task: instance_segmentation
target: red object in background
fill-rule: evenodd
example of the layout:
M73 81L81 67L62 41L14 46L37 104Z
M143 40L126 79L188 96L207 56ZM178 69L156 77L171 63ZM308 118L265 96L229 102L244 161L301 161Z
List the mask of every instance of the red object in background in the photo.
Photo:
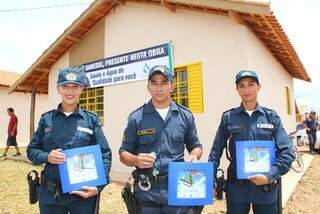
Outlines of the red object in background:
M8 135L12 136L11 135L11 133L14 132L14 136L18 135L17 134L17 132L18 118L16 117L17 116L13 114L13 115L10 116L10 119L8 127ZM14 128L16 124L16 128L14 130Z

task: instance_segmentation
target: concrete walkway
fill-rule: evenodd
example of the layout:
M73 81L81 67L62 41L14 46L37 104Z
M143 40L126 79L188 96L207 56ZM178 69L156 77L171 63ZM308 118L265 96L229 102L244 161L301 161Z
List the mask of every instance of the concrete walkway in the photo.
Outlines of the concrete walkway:
M315 156L306 153L302 153L302 157L304 164L304 168L303 172L299 173L296 172L291 169L287 174L282 177L282 207L286 207L285 206L291 195L295 190L295 189L299 182L302 178L305 173L305 172L309 167L314 157Z

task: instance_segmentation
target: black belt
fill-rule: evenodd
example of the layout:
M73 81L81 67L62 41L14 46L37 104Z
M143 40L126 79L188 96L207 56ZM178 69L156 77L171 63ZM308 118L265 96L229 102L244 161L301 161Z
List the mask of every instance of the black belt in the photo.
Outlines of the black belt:
M239 185L244 185L255 184L250 181L251 180L245 179L228 179L227 182L236 183L241 184ZM264 191L268 192L273 190L278 187L278 183L276 181L275 183L271 183L264 185L259 186L264 189Z

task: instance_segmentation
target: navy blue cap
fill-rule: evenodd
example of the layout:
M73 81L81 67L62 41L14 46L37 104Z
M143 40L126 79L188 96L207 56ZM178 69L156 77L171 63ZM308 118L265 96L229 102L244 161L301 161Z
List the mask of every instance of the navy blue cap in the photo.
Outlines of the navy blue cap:
M245 70L241 70L243 71L238 72L236 76L236 80L235 83L238 84L241 79L247 77L249 77L253 79L259 84L259 80L258 76L255 71Z
M149 81L151 77L155 74L161 74L166 77L166 79L172 82L173 82L174 76L174 75L167 66L159 65L155 65L157 66L154 66L150 69L148 77L148 81Z
M58 76L57 85L61 85L71 83L77 84L82 86L85 87L89 86L89 81L84 71L81 67L73 68L65 68L61 69Z

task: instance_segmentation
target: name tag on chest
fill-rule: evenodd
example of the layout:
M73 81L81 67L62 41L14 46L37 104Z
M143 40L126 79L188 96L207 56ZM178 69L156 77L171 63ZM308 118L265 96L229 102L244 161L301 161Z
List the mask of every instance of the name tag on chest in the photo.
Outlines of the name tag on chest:
M274 128L274 125L272 124L257 124L258 129L259 128L272 129Z
M93 131L91 129L83 127L77 127L77 130L83 132L87 133L91 135L93 134Z

